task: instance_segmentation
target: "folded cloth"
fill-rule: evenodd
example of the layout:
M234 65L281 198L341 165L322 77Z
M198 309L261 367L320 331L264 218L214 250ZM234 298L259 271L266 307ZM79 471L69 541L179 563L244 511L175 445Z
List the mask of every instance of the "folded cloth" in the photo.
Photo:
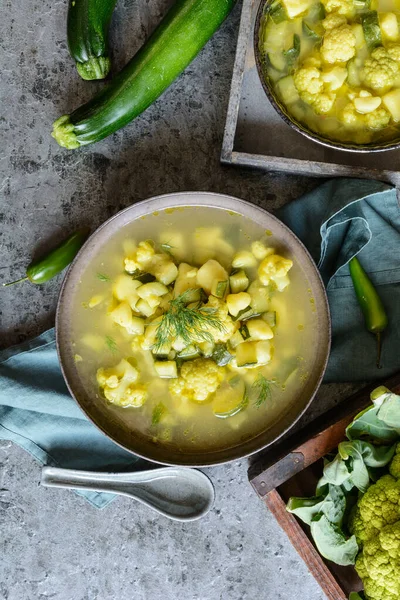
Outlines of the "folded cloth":
M328 181L309 193L277 211L277 215L305 244L318 266L327 291L332 321L332 347L324 382L361 381L370 381L387 377L400 369L399 353L400 349L400 210L395 188L378 181L355 179L336 179ZM388 314L389 324L383 335L382 360L382 369L376 368L376 338L366 330L362 313L358 304L349 272L348 263L355 254L376 287Z
M400 213L395 189L381 182L349 179L336 179L326 183L280 210L277 214L303 241L319 266L327 291L331 310L333 335L331 355L325 381L347 381L372 380L390 375L399 368L398 357L400 334L400 261L398 254L400 247ZM112 442L92 425L69 394L62 376L56 352L54 330L49 330L34 340L0 353L0 438L14 441L44 464L88 470L123 470L142 466L135 457ZM376 369L376 344L373 335L366 331L362 315L356 299L347 264L354 255L359 255L360 261L378 289L389 316L389 326L383 337L382 370ZM78 491L96 507L103 507L114 498L111 494Z
M139 459L112 442L89 421L70 395L63 378L60 368L56 349L54 328L33 340L0 352L0 439L13 441L27 451L43 464L59 467L98 471L122 471L137 465ZM103 508L114 498L113 494L76 490L77 493L83 496L96 507Z

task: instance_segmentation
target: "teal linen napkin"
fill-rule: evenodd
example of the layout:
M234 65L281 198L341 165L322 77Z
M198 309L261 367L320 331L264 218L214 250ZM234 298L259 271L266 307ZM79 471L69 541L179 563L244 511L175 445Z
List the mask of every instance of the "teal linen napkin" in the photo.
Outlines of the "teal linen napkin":
M279 210L276 214L306 245L317 264L326 287L332 317L332 349L324 381L329 382L360 381L371 381L387 377L400 369L399 353L400 349L400 212L396 189L382 182L356 179L336 179L328 181L309 193ZM382 369L376 369L376 337L366 331L362 314L356 299L347 263L356 254L362 265L377 288L389 317L389 325L383 336Z
M395 190L382 182L346 179L336 179L326 183L280 210L277 214L303 241L318 264L327 290L331 310L333 335L332 350L325 381L348 381L371 380L387 376L399 369L400 311L400 213ZM54 330L49 330L34 340L0 353L0 438L13 441L29 452L42 463L57 466L90 470L124 470L142 466L135 457L114 444L88 421L69 394L62 377L55 347ZM384 338L382 360L384 367L379 371L375 365L376 348L374 336L366 332L362 315L356 300L347 264L351 257L357 254L378 289L389 315L389 326ZM94 505L101 508L115 497L109 494L78 491Z
M33 340L7 350L0 352L0 439L13 441L27 451L43 464L54 466L87 470L112 471L120 471L138 467L138 458L113 443L88 420L70 395L61 373L56 350L54 329L51 329ZM77 490L76 492L98 508L104 508L115 496L111 494Z

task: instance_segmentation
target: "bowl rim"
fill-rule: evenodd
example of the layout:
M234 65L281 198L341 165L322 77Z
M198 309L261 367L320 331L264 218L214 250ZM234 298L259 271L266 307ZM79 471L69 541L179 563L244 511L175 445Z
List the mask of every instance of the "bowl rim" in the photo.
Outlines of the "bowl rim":
M259 47L259 34L261 22L267 5L275 0L260 0L256 16L253 34L253 48L258 76L267 98L279 116L293 129L307 138L333 150L345 151L357 154L365 153L364 154L400 149L400 133L397 141L384 143L380 145L375 144L367 145L369 144L360 145L331 140L309 129L294 117L290 113L274 92L272 87L269 82L269 78L265 72L264 62Z
M291 430L309 408L319 389L325 373L330 355L331 341L331 318L326 290L317 266L308 250L294 232L275 216L260 206L232 196L215 192L174 192L155 196L135 203L121 210L107 220L94 230L81 248L68 269L62 283L58 298L55 322L56 343L57 353L63 377L69 391L78 406L95 427L121 448L135 456L154 463L169 466L185 466L193 468L199 468L219 465L249 457L274 444ZM101 422L97 421L85 408L79 399L67 374L67 362L63 359L67 349L62 347L63 300L74 269L96 237L124 214L131 212L139 212L129 221L132 222L144 215L148 215L158 210L164 210L182 206L192 207L201 206L236 212L254 221L250 214L259 212L264 213L280 227L286 230L288 234L301 249L304 256L309 262L313 276L313 285L317 286L322 304L319 313L324 317L324 329L325 345L322 361L317 365L320 372L306 402L303 407L296 415L291 423L282 429L272 440L268 441L249 451L237 452L232 457L213 460L190 461L180 462L152 457L145 453L129 448L119 441L108 432ZM239 448L259 438L266 432L261 432L251 439L221 451L209 452L198 452L197 454L206 457L213 454L234 452ZM192 196L196 196L196 202L192 204L188 199ZM168 447L163 447L168 456ZM144 210L150 205L152 210Z

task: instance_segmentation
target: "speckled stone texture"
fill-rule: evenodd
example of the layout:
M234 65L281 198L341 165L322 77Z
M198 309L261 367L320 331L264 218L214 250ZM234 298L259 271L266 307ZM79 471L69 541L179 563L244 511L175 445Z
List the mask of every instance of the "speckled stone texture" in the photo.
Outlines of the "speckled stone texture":
M91 97L104 84L81 81L66 48L66 1L6 1L0 22L2 90L1 107L0 243L1 247L0 282L20 277L32 257L40 254L51 243L85 223L93 228L124 207L155 194L185 190L207 190L231 194L272 210L316 185L315 181L222 167L219 160L240 12L239 5L211 42L173 86L137 121L107 140L80 151L65 151L49 137L53 120ZM325 597L276 523L247 483L247 460L207 470L216 487L216 504L209 516L198 523L183 525L170 522L127 499L118 499L100 512L69 491L39 488L40 469L30 456L9 443L0 443L0 600L194 600L321 600ZM27 283L0 291L0 343L2 348L35 335L52 325L61 277L39 288ZM170 2L163 0L120 0L113 23L111 39L115 71L122 67L157 23ZM309 419L341 400L349 392L350 386L325 386L305 419Z

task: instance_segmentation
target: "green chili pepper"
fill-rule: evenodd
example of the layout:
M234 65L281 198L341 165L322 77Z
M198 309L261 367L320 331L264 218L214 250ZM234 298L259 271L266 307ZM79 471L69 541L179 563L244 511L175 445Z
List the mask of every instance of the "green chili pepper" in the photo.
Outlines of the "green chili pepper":
M375 288L357 258L353 257L349 263L349 267L352 280L357 298L365 319L366 326L368 331L376 335L377 339L377 367L381 368L380 362L381 354L381 346L382 344L381 335L387 326L388 320L383 304Z
M89 235L89 228L82 228L73 234L45 256L37 261L33 261L28 267L26 271L26 276L15 281L3 284L5 287L13 285L20 282L28 280L35 284L41 284L46 282L61 272L66 267L70 264Z

